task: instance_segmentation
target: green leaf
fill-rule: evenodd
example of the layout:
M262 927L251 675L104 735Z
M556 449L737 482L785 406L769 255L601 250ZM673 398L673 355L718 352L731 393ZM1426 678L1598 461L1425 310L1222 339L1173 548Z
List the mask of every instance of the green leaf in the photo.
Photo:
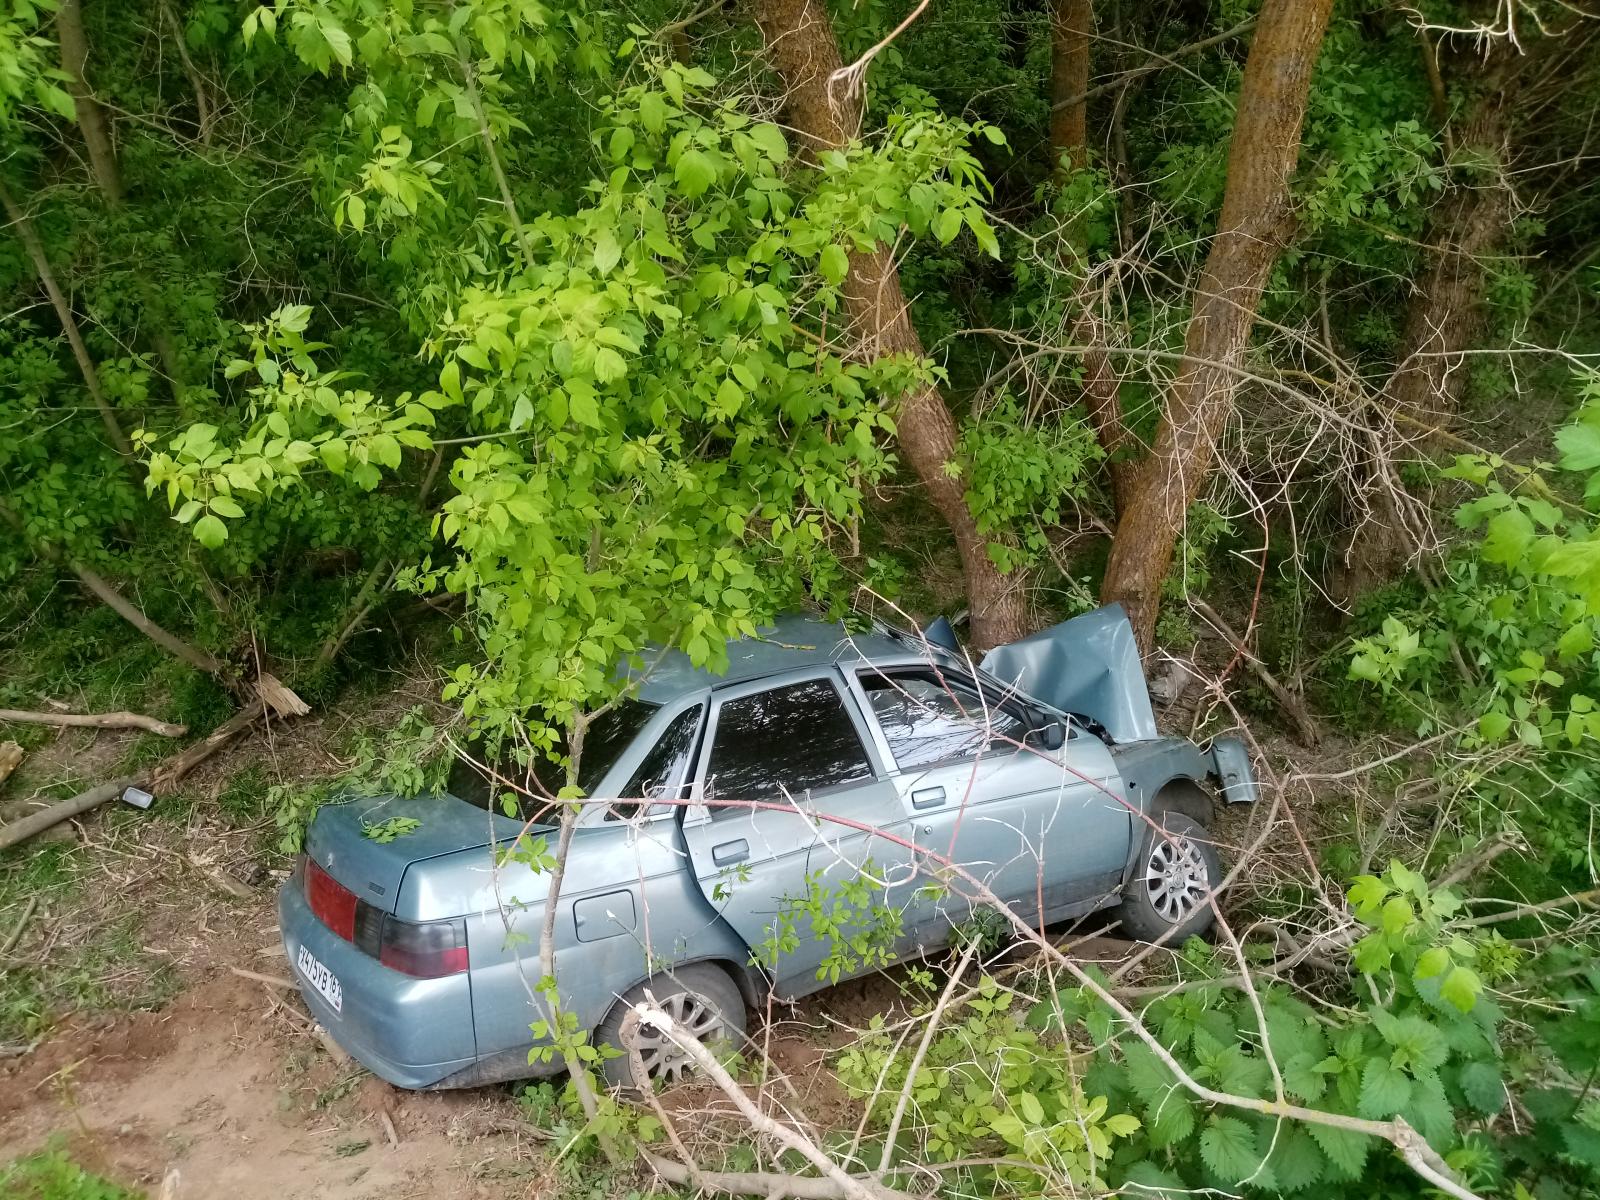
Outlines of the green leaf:
M596 379L603 383L613 382L624 377L627 372L626 362L617 351L607 346L603 346L595 351L594 372Z
M209 503L209 507L211 511L223 517L230 518L241 518L246 514L239 504L228 496L217 495L212 497Z
M1493 742L1501 740L1509 730L1511 725L1511 719L1509 715L1502 712L1490 711L1480 717L1477 726L1480 735L1485 741Z
M1475 972L1469 968L1457 965L1446 974L1441 984L1440 994L1443 999L1462 1012L1467 1012L1472 1009L1482 988L1481 980Z
M1038 1126L1044 1123L1044 1110L1038 1098L1031 1093L1023 1092L1016 1097L1024 1119L1031 1125Z
M1356 1180L1361 1177L1371 1141L1367 1135L1319 1123L1309 1123L1306 1128L1326 1157L1336 1175L1346 1180Z
M1457 1075L1457 1082L1468 1103L1477 1111L1487 1116L1491 1116L1499 1112L1504 1105L1506 1097L1502 1075L1498 1066L1491 1062L1478 1061L1464 1064Z
M1187 1094L1173 1089L1146 1109L1146 1124L1151 1145L1158 1149L1178 1144L1191 1136L1196 1124L1195 1109Z
M1519 507L1500 512L1489 521L1482 547L1482 556L1486 561L1507 565L1515 564L1522 559L1535 537L1535 530L1532 520Z
M819 271L829 284L835 286L842 282L848 272L849 266L848 256L843 247L837 244L830 244L822 251L818 264Z
M1297 1052L1282 1062L1280 1067L1286 1091L1291 1095L1307 1103L1313 1103L1323 1095L1327 1085L1325 1076L1314 1069L1319 1060L1316 1054L1309 1052Z
M1220 1181L1235 1184L1253 1175L1261 1165L1261 1159L1257 1153L1255 1135L1250 1126L1235 1118L1221 1117L1211 1122L1200 1136L1200 1155L1208 1170Z
M749 136L769 159L776 163L784 163L790 154L783 132L775 125L763 123L752 126L748 131Z
M364 228L366 220L366 206L364 200L359 195L351 195L348 199L346 206L346 217L353 229L360 233Z
M935 236L941 244L948 244L958 235L962 226L962 214L959 209L949 208L943 211L935 221L934 230Z
M1557 431L1554 439L1556 447L1560 454L1560 467L1570 471L1590 471L1600 468L1600 427L1586 423L1566 425Z
M981 248L992 257L998 259L1000 255L999 245L993 230L984 217L975 207L965 212L965 222L974 234Z
M326 467L334 474L342 474L346 465L348 454L348 447L345 441L335 438L323 442L318 448L320 456Z
M1409 1078L1385 1059L1374 1058L1367 1061L1363 1070L1358 1105L1359 1115L1376 1120L1386 1118L1400 1111L1411 1100L1411 1084Z
M592 388L576 380L569 388L569 416L579 424L591 428L599 428L601 424L597 396Z
M674 177L684 195L691 199L697 198L705 193L716 180L718 173L716 163L706 154L695 147L687 150L680 156L674 169Z
M209 512L195 523L193 532L196 540L209 549L215 549L222 545L229 535L225 522Z
M1269 1128L1268 1135L1276 1133L1269 1160L1278 1188L1287 1193L1298 1192L1322 1181L1327 1173L1327 1160L1315 1141L1304 1128L1285 1122L1274 1131Z
M609 273L621 259L621 248L613 232L608 229L601 232L596 239L594 254L594 265L597 272L603 275Z

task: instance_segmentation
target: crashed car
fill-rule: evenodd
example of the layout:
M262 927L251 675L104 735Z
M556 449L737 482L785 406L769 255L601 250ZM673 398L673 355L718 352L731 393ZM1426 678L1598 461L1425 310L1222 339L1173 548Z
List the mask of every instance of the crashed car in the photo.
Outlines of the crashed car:
M702 1040L739 1042L766 996L794 1000L837 979L940 950L995 897L1034 928L1113 908L1124 932L1141 939L1204 933L1222 871L1207 834L1214 799L1250 801L1255 787L1242 743L1221 739L1206 748L1158 734L1132 631L1121 608L1109 606L991 652L973 670L945 627L919 636L880 626L859 634L799 615L728 647L729 669L716 676L675 653L652 655L622 699L589 729L579 767L585 795L619 801L585 803L572 840L555 925L559 1003L597 1043L621 1044L624 1025L645 993ZM545 820L532 805L514 820L479 773L457 769L446 793L413 801L375 795L321 807L309 829L304 853L278 900L284 945L309 1009L340 1045L375 1074L404 1088L460 1087L559 1071L545 1038L536 986L548 877L504 852ZM638 1053L604 1061L608 1082L631 1085L674 1079L689 1067L681 1051L633 1021ZM864 880L871 897L862 910L805 902L848 882L859 900ZM875 949L837 926L840 911L872 924ZM368 836L400 814L421 823L400 837ZM940 865L952 861L987 887L986 897ZM817 936L816 914L832 924L830 936Z

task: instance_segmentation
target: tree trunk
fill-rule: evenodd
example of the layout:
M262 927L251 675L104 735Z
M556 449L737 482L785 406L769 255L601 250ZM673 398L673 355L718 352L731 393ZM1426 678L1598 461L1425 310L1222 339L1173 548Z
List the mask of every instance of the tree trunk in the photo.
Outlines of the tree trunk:
M1052 18L1051 102L1050 137L1053 170L1060 176L1084 167L1087 161L1087 107L1090 66L1090 42L1093 26L1092 0L1055 0Z
M1240 364L1251 332L1261 292L1293 227L1288 185L1297 160L1307 95L1329 16L1332 0L1265 0L1244 70L1228 161L1226 187L1217 231L1193 297L1183 359L1151 452L1136 472L1129 506L1119 519L1102 591L1104 601L1120 601L1128 608L1141 648L1151 650L1160 594L1189 505L1198 497L1213 465L1216 440L1232 410Z
M89 156L91 171L108 204L116 206L121 200L121 181L108 122L87 81L86 66L88 47L83 27L80 0L60 0L57 12L57 29L67 86L74 103L78 122Z
M1434 442L1426 430L1443 428L1456 413L1467 382L1465 351L1483 333L1487 261L1500 250L1509 234L1515 210L1513 193L1504 179L1487 180L1476 170L1440 198L1429 218L1429 258L1412 297L1396 367L1385 384L1380 404L1383 412L1402 419L1414 446L1426 453ZM1373 515L1355 530L1346 546L1344 569L1334 581L1336 594L1347 603L1401 573L1418 548L1390 488L1400 486L1394 483L1376 490ZM1457 134L1457 143L1476 161L1502 162L1506 154L1506 95L1485 94ZM1380 464L1380 469L1394 477L1392 464Z
M984 538L965 502L963 484L948 474L945 466L957 459L957 427L938 387L930 386L911 391L901 398L896 418L899 446L928 497L950 527L961 558L970 611L972 640L978 649L1021 637L1032 628L1020 580L1004 576L989 558ZM829 101L826 80L842 65L834 31L822 0L758 0L755 12L773 64L784 85L789 124L801 135L808 153L846 145L862 119L859 102L840 98L837 107ZM844 288L845 305L855 332L870 357L906 353L922 358L924 349L909 319L908 306L890 250L882 247L871 253L851 252Z

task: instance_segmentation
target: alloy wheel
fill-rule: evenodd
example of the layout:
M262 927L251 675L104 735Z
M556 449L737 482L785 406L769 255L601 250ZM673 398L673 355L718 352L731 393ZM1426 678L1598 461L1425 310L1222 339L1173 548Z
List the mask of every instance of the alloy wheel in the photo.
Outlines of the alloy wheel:
M1163 835L1156 840L1147 862L1145 881L1152 907L1169 924L1178 924L1191 915L1204 901L1210 889L1207 865L1198 847L1190 838L1179 835Z
M646 1075L673 1085L693 1072L693 1062L665 1034L642 1020L637 1027L635 1039ZM671 1018L676 1027L690 1034L703 1043L709 1043L727 1035L722 1014L698 995L688 992L678 992L661 1001L658 1007Z

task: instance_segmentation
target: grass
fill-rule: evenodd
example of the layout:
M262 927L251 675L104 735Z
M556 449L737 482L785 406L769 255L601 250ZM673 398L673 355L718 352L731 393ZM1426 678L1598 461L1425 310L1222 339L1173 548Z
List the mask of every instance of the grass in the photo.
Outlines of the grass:
M54 1147L19 1158L0 1168L0 1195L7 1200L139 1200L145 1193L124 1188L77 1165L60 1148Z

